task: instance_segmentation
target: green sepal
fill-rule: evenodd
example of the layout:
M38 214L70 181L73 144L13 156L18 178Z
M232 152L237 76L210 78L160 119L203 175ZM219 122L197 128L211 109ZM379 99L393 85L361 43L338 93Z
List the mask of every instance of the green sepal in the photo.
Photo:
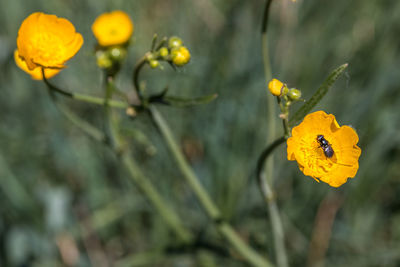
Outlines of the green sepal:
M333 71L322 84L310 99L304 103L302 107L289 119L289 125L292 126L297 122L303 119L320 101L323 98L330 88L348 66L348 64L347 63L340 66Z
M218 95L216 94L210 94L212 95L201 96L203 97L191 98L185 98L170 96L165 96L163 99L166 104L177 107L186 107L195 105L206 104L214 100Z

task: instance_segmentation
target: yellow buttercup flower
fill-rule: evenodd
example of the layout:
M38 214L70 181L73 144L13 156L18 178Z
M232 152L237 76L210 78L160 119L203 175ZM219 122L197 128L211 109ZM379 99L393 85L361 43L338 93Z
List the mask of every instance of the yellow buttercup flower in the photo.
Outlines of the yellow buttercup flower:
M268 86L270 93L276 96L280 96L282 92L282 90L285 86L282 82L276 79L272 79L269 83Z
M134 25L129 16L125 12L121 11L114 11L109 13L105 13L97 17L95 21L92 26L92 31L96 38L98 42L101 46L105 46L120 45L126 43L130 38L134 30Z
M296 160L301 171L307 176L311 176L317 181L321 180L333 187L338 187L345 183L348 178L353 178L356 174L359 167L358 160L361 154L361 150L357 145L359 139L357 134L354 129L348 126L344 126L340 127L336 120L334 115L330 114L329 115L322 111L317 111L306 116L302 123L292 129L292 136L287 141L287 156L288 160Z
M18 31L17 44L19 56L25 61L29 70L32 70L37 67L54 68L65 68L65 62L72 58L79 50L83 43L82 35L76 32L75 27L66 19L56 17L58 16L45 14L41 12L36 12L27 17L22 23Z
M14 59L17 66L21 69L27 73L31 75L32 79L38 80L42 80L43 78L41 67L34 68L33 70L29 70L29 69L26 63L19 55L18 50L15 50L14 53ZM48 79L54 76L60 72L62 70L60 69L56 69L46 68L45 71L45 77Z

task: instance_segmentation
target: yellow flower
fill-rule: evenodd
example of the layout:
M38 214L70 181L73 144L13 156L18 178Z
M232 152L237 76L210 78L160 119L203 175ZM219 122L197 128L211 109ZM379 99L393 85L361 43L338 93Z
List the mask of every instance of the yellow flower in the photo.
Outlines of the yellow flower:
M191 56L189 51L186 47L182 46L181 47L173 49L171 52L171 56L173 64L174 64L177 66L182 66L186 64L190 61Z
M26 63L19 55L18 50L15 50L14 53L14 59L17 66L27 73L31 75L32 79L38 80L42 80L43 78L41 68L42 67L38 67L30 71ZM54 69L46 68L45 71L45 75L47 79L48 79L54 76L60 72L62 70L60 69Z
M92 26L92 31L101 46L107 46L118 45L126 43L130 38L134 30L134 26L129 16L125 12L121 11L115 11L108 13L104 13L96 18L96 19Z
M353 178L356 174L359 167L358 162L361 153L361 149L357 146L358 140L358 135L351 127L347 126L340 127L336 120L334 115L330 114L329 115L322 111L318 111L307 115L301 123L292 129L292 136L287 141L287 156L288 160L296 160L301 171L307 176L311 176L317 181L321 180L333 187L338 187L345 183L348 178ZM320 135L324 136L318 141ZM331 153L330 148L334 151Z
M19 56L25 61L30 71L37 67L54 68L65 68L65 62L72 58L79 50L83 43L83 39L81 35L75 31L75 27L66 19L56 17L58 16L45 14L41 12L36 12L27 17L22 23L18 31L17 44Z
M282 82L276 79L272 79L269 83L268 86L269 90L272 94L276 96L280 96L282 92L282 90L285 86Z

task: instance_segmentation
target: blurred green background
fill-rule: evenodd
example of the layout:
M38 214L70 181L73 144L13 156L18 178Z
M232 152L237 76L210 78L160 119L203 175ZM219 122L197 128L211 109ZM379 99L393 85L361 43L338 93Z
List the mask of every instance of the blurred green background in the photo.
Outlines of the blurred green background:
M145 252L164 250L175 240L158 215L138 191L110 150L92 141L62 117L51 101L42 82L34 81L14 64L13 56L18 29L23 19L33 12L40 11L69 19L84 37L85 43L80 51L52 81L61 87L78 92L102 96L101 73L96 66L93 49L96 43L90 28L96 17L103 12L120 9L128 13L135 23L134 40L117 85L128 92L132 88L130 76L135 63L149 48L153 34L181 37L193 56L190 64L175 72L166 65L164 71L145 69L142 77L154 92L168 85L172 95L195 96L216 93L220 96L210 104L186 109L161 107L197 174L223 212L224 216L255 249L275 259L269 218L255 181L254 173L257 157L266 146L267 124L267 93L262 62L260 30L264 1L214 0L181 1L177 0L117 1L93 0L88 1L70 0L0 0L0 266L247 266L242 262L203 250L189 251L169 251L165 254ZM290 264L296 266L400 266L400 53L399 49L400 15L400 1L378 0L297 1L275 0L272 5L269 29L269 40L273 76L301 90L307 100L331 71L343 63L349 63L348 69L316 108L334 114L341 125L352 125L358 132L362 151L359 170L356 177L337 189L302 175L295 162L286 161L285 144L275 152L275 185L285 231ZM134 140L130 144L145 173L179 213L188 227L206 240L211 240L225 250L229 248L215 230L182 178L157 131L145 116L132 121L127 119L123 123L128 128L142 130L152 145ZM67 101L74 110L97 125L102 126L102 113L100 107Z

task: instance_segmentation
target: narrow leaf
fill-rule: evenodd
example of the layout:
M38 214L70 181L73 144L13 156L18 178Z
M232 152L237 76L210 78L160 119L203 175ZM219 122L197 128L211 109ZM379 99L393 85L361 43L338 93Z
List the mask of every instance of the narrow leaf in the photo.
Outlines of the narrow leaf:
M290 119L289 122L290 126L292 126L297 122L303 119L320 101L323 98L330 88L348 66L348 64L347 63L340 66L332 72L318 89L312 97L307 101L303 105Z
M214 100L218 95L216 94L210 94L212 95L201 96L203 97L191 98L188 99L184 98L170 96L166 96L164 97L164 101L168 104L173 105L171 106L182 107L192 106L195 105L206 104Z

